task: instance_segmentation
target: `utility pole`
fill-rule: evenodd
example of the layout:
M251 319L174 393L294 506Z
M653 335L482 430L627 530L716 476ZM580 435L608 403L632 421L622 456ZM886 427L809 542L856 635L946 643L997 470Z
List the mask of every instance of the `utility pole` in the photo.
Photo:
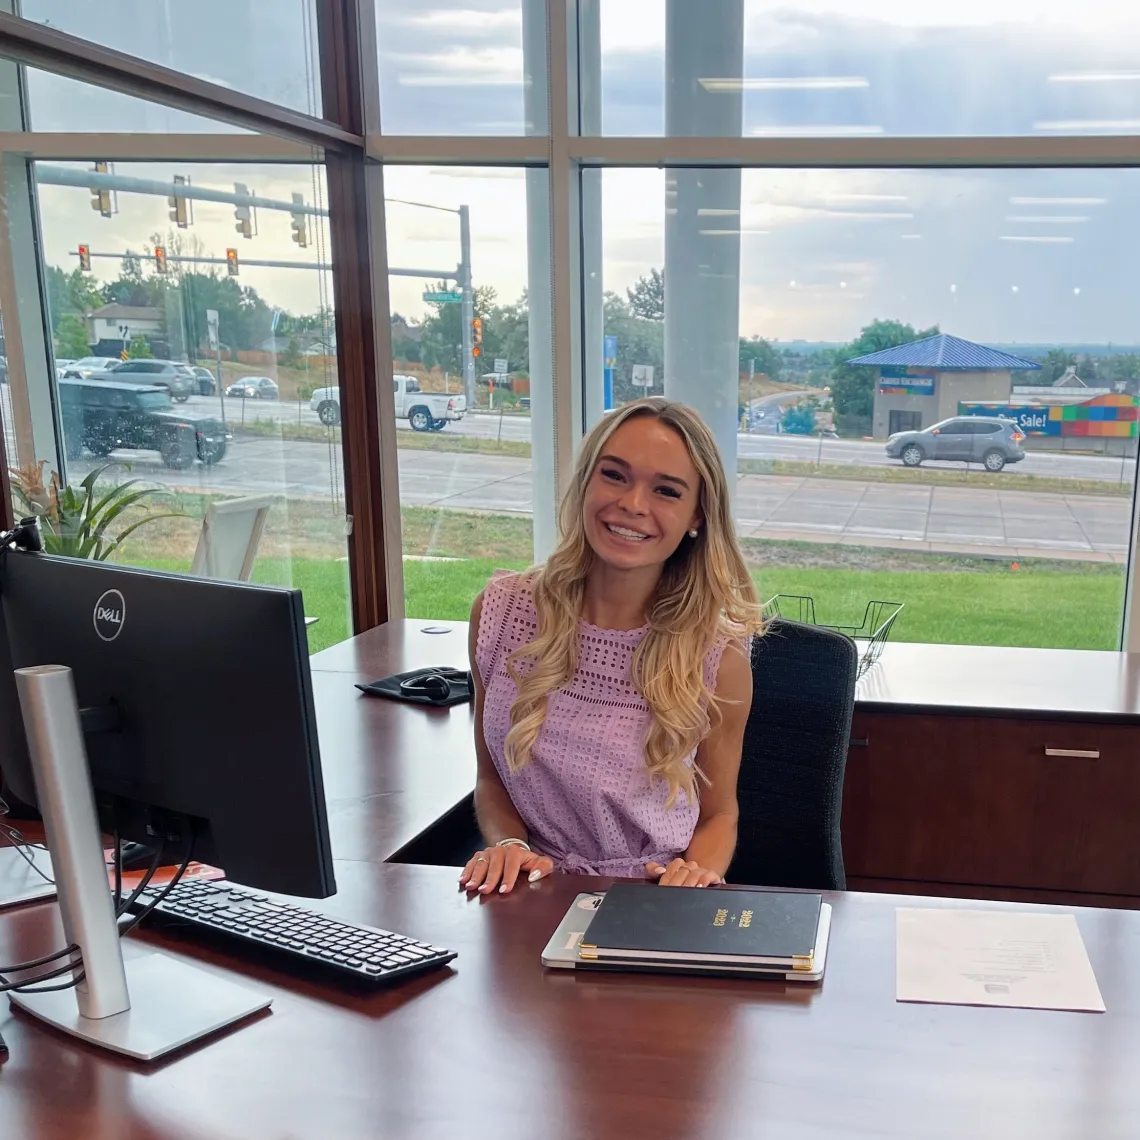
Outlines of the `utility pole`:
M458 268L459 284L462 295L462 374L468 410L474 411L476 392L476 369L473 355L472 324L474 317L474 296L471 277L471 250L469 208L462 204L459 208L460 224L461 258Z
M749 374L747 395L746 418L746 431L750 434L752 430L752 385L755 372L755 359L754 357L749 360Z

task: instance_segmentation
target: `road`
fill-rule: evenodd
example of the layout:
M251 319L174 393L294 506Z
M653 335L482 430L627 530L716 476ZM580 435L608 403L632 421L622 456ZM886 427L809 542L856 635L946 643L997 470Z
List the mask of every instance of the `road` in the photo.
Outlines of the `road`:
M1130 526L1130 501L1126 498L891 484L810 477L747 475L738 479L735 511L739 533L748 537L880 546L919 551L964 552L1010 558L1044 555L1124 562ZM132 474L169 486L232 494L272 492L289 496L330 496L339 488L340 452L338 445L237 436L222 464L176 472L163 467L156 454L116 452L132 464ZM402 504L529 516L533 502L530 460L516 457L410 450L398 452ZM72 464L74 478L92 467L90 460Z
M900 467L899 461L887 459L882 442L855 440L822 440L822 448L819 439L766 432L738 434L738 457L764 460L781 459L849 466ZM1135 462L1111 457L1031 451L1022 462L1009 469L1020 474L1118 483L1132 481ZM519 441L530 441L530 416L514 414L500 416L489 412L474 412L461 421L450 423L444 430L446 434ZM229 400L227 404L227 420L234 425L240 425L244 403L246 420L258 419L319 426L318 418L307 406L291 402ZM183 406L197 414L218 416L218 397L193 397ZM774 409L792 397L782 393L753 400L753 406ZM962 464L926 464L930 466L961 470ZM396 421L399 429L410 430L406 421ZM772 410L773 423L778 417Z

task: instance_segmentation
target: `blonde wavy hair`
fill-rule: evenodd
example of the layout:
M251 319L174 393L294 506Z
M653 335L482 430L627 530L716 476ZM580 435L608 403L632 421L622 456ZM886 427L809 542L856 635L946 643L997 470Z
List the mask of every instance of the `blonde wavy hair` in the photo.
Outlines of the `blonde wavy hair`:
M667 806L673 806L681 790L692 803L698 796L698 780L709 780L689 758L721 716L716 699L703 680L703 659L719 637L742 637L763 632L760 603L735 537L724 467L712 433L694 410L681 403L653 397L632 402L603 417L582 443L572 483L560 505L560 544L544 564L528 571L538 622L537 638L510 654L506 669L518 687L505 742L505 757L512 773L526 766L546 715L549 695L571 681L577 667L579 627L587 578L596 557L586 535L584 509L587 486L610 438L622 425L636 418L653 417L674 430L683 440L700 479L699 503L703 521L696 539L686 535L664 566L650 610L648 630L632 655L631 680L650 708L651 718L644 749L650 782L663 778L668 788Z

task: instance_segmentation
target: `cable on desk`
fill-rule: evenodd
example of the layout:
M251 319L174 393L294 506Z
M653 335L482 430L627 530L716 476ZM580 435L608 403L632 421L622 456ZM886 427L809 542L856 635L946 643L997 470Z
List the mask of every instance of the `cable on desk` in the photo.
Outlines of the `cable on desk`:
M43 845L33 843L25 839L20 831L5 819L10 811L9 804L0 796L0 839L4 840L15 849L18 853L40 877L50 884L54 886L54 879L40 868L36 863L33 856L29 854L29 850L40 850L46 852L47 848Z
M119 903L116 907L116 919L121 918L137 900L149 884L160 864L165 844L161 842L156 850L150 866L139 883L127 898ZM121 864L122 858L121 851L116 847L114 856L116 865L121 876Z
M188 830L189 838L186 846L185 855L177 870L169 882L137 913L125 923L120 926L120 936L125 935L151 913L158 904L162 902L177 885L188 868L192 859L195 840L193 830Z

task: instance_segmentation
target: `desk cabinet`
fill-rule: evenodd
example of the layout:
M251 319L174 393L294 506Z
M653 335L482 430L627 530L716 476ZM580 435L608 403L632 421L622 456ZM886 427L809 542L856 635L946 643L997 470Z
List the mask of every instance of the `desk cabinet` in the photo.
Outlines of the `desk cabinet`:
M1140 729L1133 724L955 714L856 711L848 761L842 824L847 875L855 880L903 880L934 887L943 884L1140 896Z

